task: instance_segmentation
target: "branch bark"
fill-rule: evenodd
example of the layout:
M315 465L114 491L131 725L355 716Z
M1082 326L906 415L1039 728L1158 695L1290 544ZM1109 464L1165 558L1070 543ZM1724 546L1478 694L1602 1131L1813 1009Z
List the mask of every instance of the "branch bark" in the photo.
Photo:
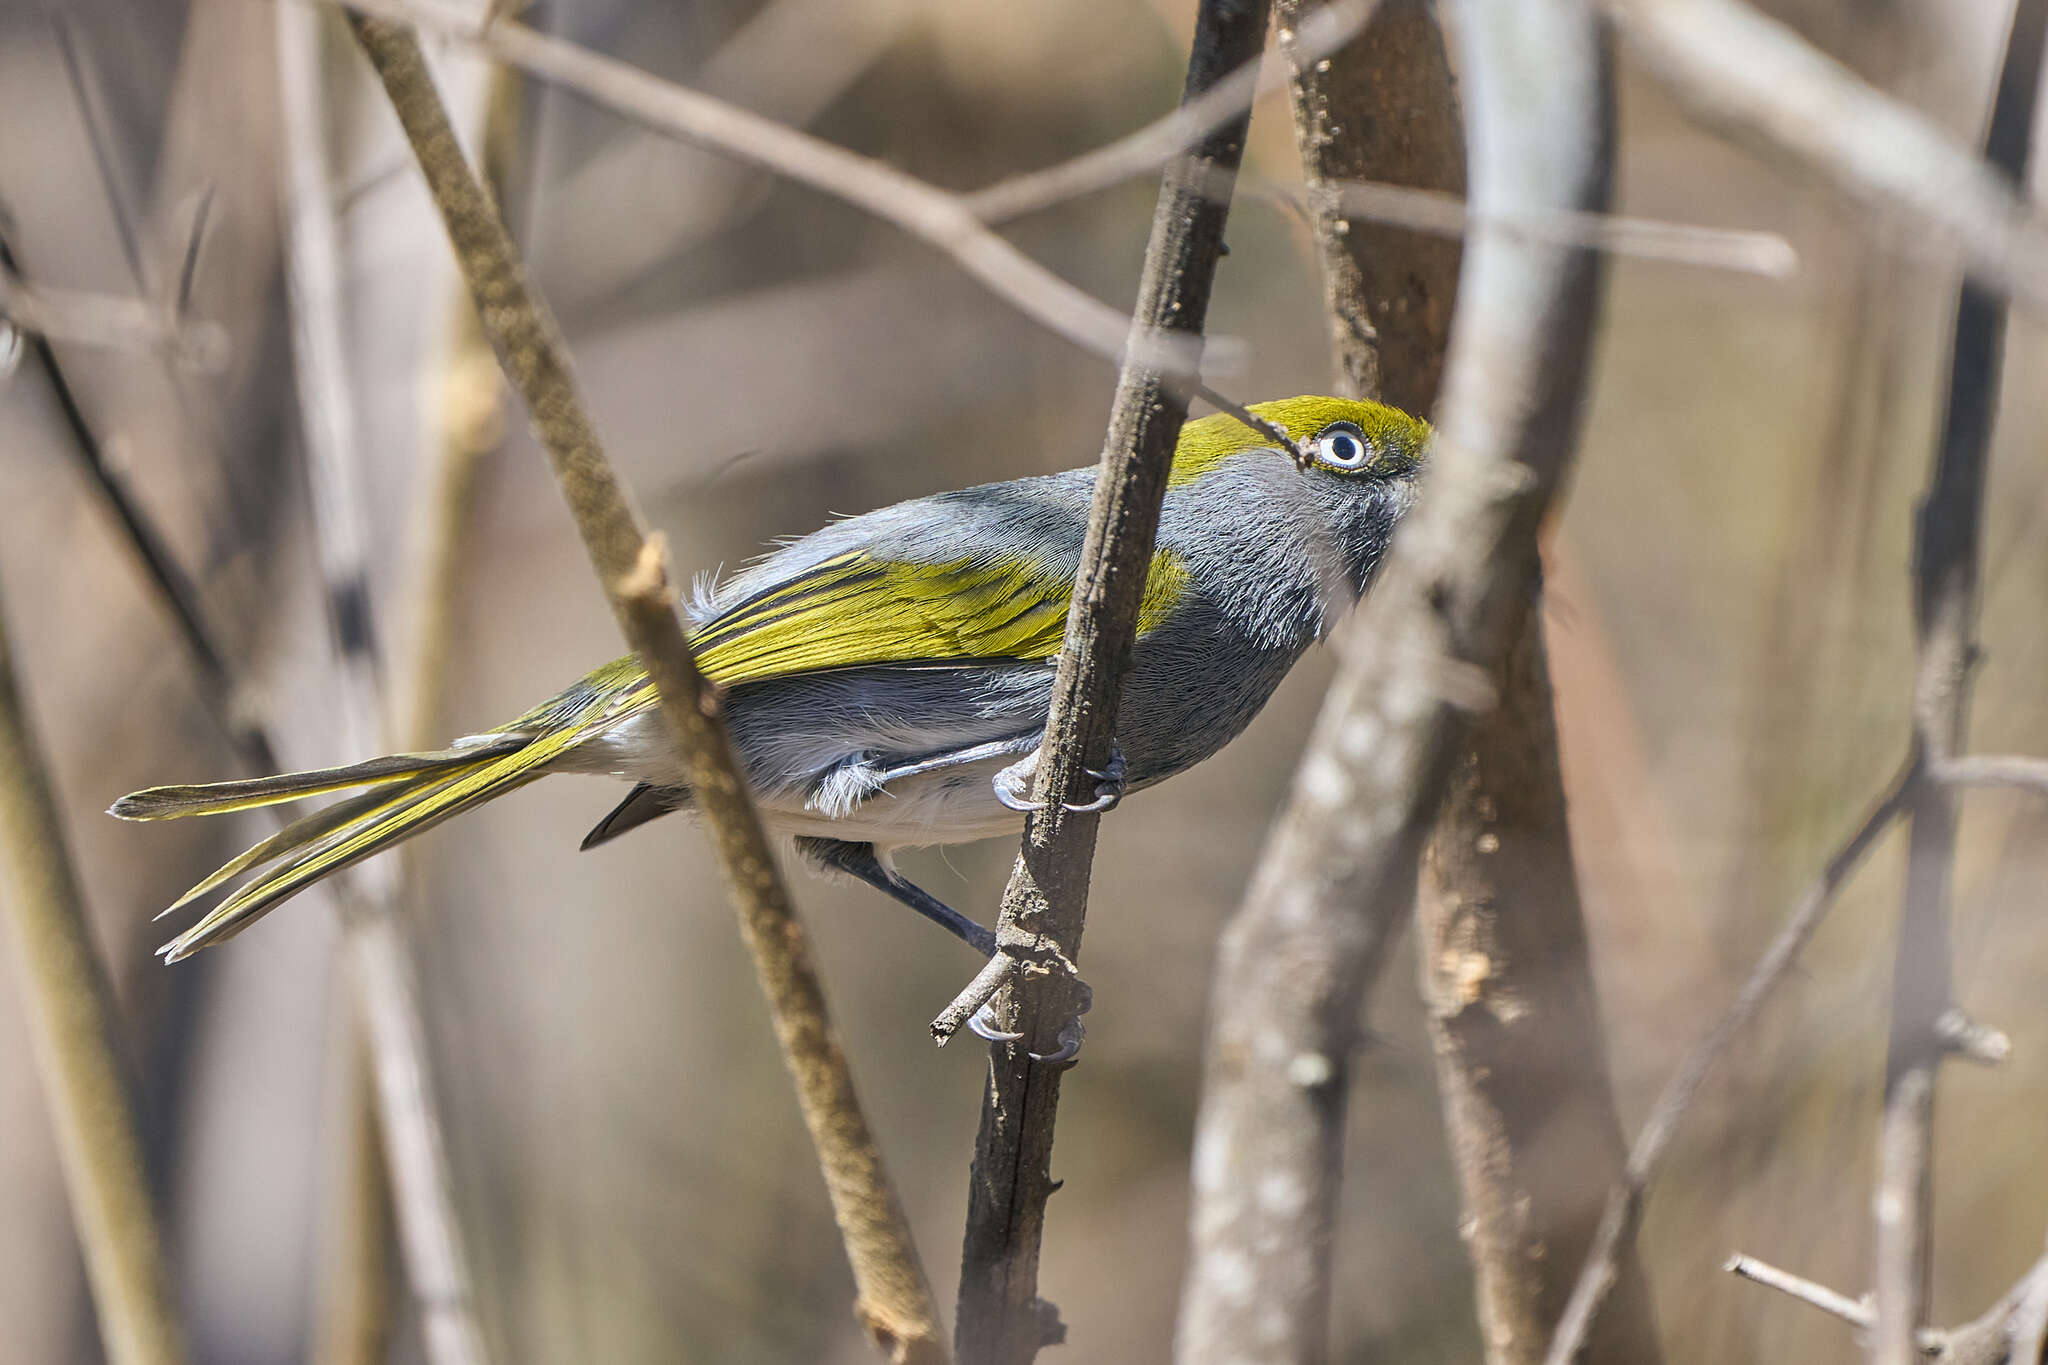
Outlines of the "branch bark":
M0 842L1 904L12 927L16 965L79 1239L92 1289L103 1349L112 1365L178 1365L185 1357L172 1305L156 1209L146 1179L132 1079L126 1068L111 985L93 947L50 784L19 693L4 625L0 625Z
M1033 1060L1063 1051L1062 1034L1085 1008L1085 989L1075 975L1099 818L1062 807L1090 799L1093 783L1086 770L1106 767L1170 467L1188 401L1161 373L1132 360L1119 376L1033 793L1044 808L1028 817L1021 852L1000 906L997 953L1026 964L998 998L998 1018L1020 1041L994 1045L971 1178L956 1326L956 1354L978 1365L1025 1363L1060 1332L1052 1309L1037 1298L1038 1265L1062 1067ZM1248 112L1218 125L1167 169L1157 202L1126 354L1143 357L1153 336L1175 337L1199 349L1229 206L1228 190L1242 158ZM1202 0L1182 103L1188 104L1262 51L1268 20L1267 0Z
M1623 1174L1626 1146L1615 1107L1571 848L1540 611L1532 604L1499 683L1503 704L1476 725L1470 754L1460 762L1424 860L1416 939L1446 1121L1463 1198L1463 1230L1475 1271L1483 1342L1493 1365L1537 1365L1569 1298L1578 1265L1592 1239L1607 1191ZM1586 1360L1651 1365L1661 1359L1646 1277L1632 1246L1617 1260L1615 1289L1588 1335Z
M493 348L523 400L626 639L640 655L660 693L662 713L684 755L793 1079L852 1265L858 1292L856 1313L878 1348L899 1365L946 1360L930 1290L825 1007L823 989L720 718L718 699L697 670L679 618L660 539L646 535L598 440L553 319L531 286L497 211L464 158L411 29L352 14L350 24L382 82L422 168Z
M1895 964L1875 1212L1873 1361L1878 1365L1913 1365L1931 1286L1934 1104L1939 1063L1951 1049L1940 1021L1954 1009L1950 938L1951 892L1958 811L1958 794L1946 784L1922 780L1912 794L1905 897ZM1929 484L1917 516L1915 550L1915 620L1918 657L1913 711L1915 749L1929 765L1938 766L1964 745L1977 646L1981 531L1986 471L2000 383L2007 308L2004 299L1968 281L1961 290L1953 338L1946 412ZM1985 144L1986 162L2014 193L2025 183L2048 18L2048 0L2021 0L2016 8Z
M1536 571L1535 533L1561 478L1575 437L1585 355L1598 289L1593 254L1482 231L1466 243L1435 463L1424 500L1398 535L1377 588L1341 636L1342 663L1283 813L1221 947L1194 1160L1193 1258L1184 1286L1176 1357L1184 1363L1321 1360L1326 1332L1331 1237L1348 1077L1362 1001L1389 942L1413 902L1417 858L1466 728L1460 705L1493 704L1491 684L1526 610ZM1467 90L1472 213L1476 221L1602 208L1607 201L1612 115L1604 42L1593 19L1568 0L1469 0L1458 10Z

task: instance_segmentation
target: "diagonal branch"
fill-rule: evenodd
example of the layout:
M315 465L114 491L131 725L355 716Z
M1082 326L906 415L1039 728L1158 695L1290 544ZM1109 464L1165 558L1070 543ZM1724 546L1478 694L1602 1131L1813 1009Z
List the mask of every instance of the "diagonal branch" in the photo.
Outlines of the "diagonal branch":
M1909 762L1848 838L1831 855L1818 877L1806 888L1726 1012L1690 1052L1664 1086L1631 1147L1624 1180L1610 1194L1545 1360L1547 1365L1572 1365L1615 1282L1617 1259L1632 1247L1641 1216L1643 1199L1708 1076L1789 973L1848 878L1904 811L1917 775L1917 765Z
M1917 229L1899 234L1900 246L1946 265L1958 251L1973 279L2036 314L2048 311L2048 221L2016 193L2008 177L1980 160L1919 113L1874 89L1785 27L1738 0L1597 0L1646 71L1701 123L1741 136L1813 172L1848 198Z
M724 872L820 1162L858 1287L857 1313L876 1345L894 1362L943 1362L946 1354L930 1289L826 1010L823 988L719 714L719 700L699 674L677 613L661 540L645 533L599 442L553 319L532 287L494 206L465 159L411 29L353 15L350 24L381 79L444 220L488 338L526 407L621 627L659 691L662 713L684 757Z
M1075 975L1099 817L1065 810L1064 802L1086 802L1094 783L1085 770L1106 768L1166 485L1187 402L1161 375L1132 361L1119 377L1032 796L1044 808L1028 817L1021 853L1000 906L997 954L1027 964L999 1000L999 1017L1019 1041L994 1045L971 1179L956 1330L956 1352L962 1361L1000 1365L1032 1360L1057 1323L1037 1296L1037 1274L1062 1065L1033 1059L1069 1052L1086 992ZM1163 332L1199 349L1229 206L1213 189L1230 182L1242 158L1249 113L1239 113L1169 167L1158 199L1130 332L1134 339ZM1268 0L1202 0L1183 99L1188 103L1261 53L1268 23Z

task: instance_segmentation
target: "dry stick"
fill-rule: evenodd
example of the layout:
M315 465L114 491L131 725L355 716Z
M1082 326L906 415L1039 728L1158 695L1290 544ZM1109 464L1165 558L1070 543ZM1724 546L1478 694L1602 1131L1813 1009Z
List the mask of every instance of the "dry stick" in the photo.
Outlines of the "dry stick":
M856 1097L849 1067L831 1029L818 976L720 718L720 701L698 672L682 630L659 539L647 536L603 453L552 318L533 289L493 205L464 158L410 29L352 15L351 25L381 78L440 210L489 340L526 406L624 634L646 665L716 846L826 1180L859 1290L856 1311L877 1346L899 1362L938 1362L947 1358L929 1288L911 1242L908 1226Z
M1776 1290L1844 1321L1860 1329L1868 1329L1875 1319L1870 1301L1850 1298L1826 1286L1783 1270L1747 1255L1735 1254L1722 1266L1724 1271Z
M1535 534L1573 446L1598 269L1589 253L1481 235L1467 244L1446 381L1445 413L1424 498L1402 527L1371 597L1341 634L1342 662L1287 802L1220 951L1193 1164L1192 1256L1181 1307L1176 1359L1188 1363L1321 1359L1327 1330L1329 1268L1347 1082L1363 993L1413 898L1417 857L1464 728L1454 700L1482 704L1535 578ZM1474 209L1480 216L1591 209L1607 200L1611 107L1602 42L1592 18L1572 0L1471 0L1461 14Z
M2042 1358L2042 1335L2048 1331L2048 1255L2038 1259L2020 1279L1985 1312L1969 1322L1947 1329L1921 1329L1915 1336L1917 1355L1948 1365L2038 1365ZM1777 1290L1843 1320L1859 1330L1870 1330L1876 1319L1870 1296L1854 1300L1830 1288L1739 1253L1724 1264L1724 1271Z
M79 1241L93 1292L102 1345L112 1365L176 1365L185 1358L171 1303L160 1231L145 1174L132 1084L122 1056L121 1032L107 975L95 953L50 785L18 691L4 625L0 627L0 870L0 901L12 926L17 969Z
M1545 1360L1547 1365L1572 1365L1615 1280L1617 1259L1632 1247L1641 1216L1643 1198L1709 1074L1792 969L1846 880L1904 810L1910 790L1918 782L1918 764L1910 760L1848 839L1835 850L1814 882L1806 888L1733 1002L1707 1035L1691 1050L1660 1093L1631 1148L1624 1182L1611 1191Z
M1957 252L1975 280L2037 314L2048 309L2048 222L2015 192L2009 178L1982 162L1922 115L1874 89L1782 25L1737 0L1597 0L1645 68L1696 118L1804 166L1853 200L1916 229L1899 235L1902 248L1946 264Z
M1942 760L1931 765L1927 776L1930 781L1957 787L2006 788L2027 792L2039 797L2048 797L2048 759L2004 755L1998 756L1972 756Z
M999 999L998 1018L1022 1039L993 1046L972 1171L956 1325L956 1353L976 1365L1009 1365L1033 1360L1040 1346L1064 1335L1053 1309L1037 1298L1038 1268L1062 1067L1033 1060L1058 1053L1077 1036L1086 991L1075 975L1099 817L1065 810L1064 803L1086 801L1111 756L1118 706L1136 635L1138 613L1186 400L1159 374L1128 360L1119 376L1032 794L1045 807L1028 817L1021 852L1002 900L997 927L998 954L1027 964ZM1158 198L1130 329L1133 341L1158 331L1198 348L1223 240L1229 201L1209 191L1240 165L1249 114L1245 112L1214 130L1168 167ZM1203 0L1199 8L1182 103L1191 102L1261 52L1267 27L1269 0Z
M216 323L184 321L140 299L31 284L9 269L0 268L0 317L19 329L58 341L114 349L167 350L178 363L202 370L217 368L225 359L227 336Z
M287 261L293 348L316 547L329 619L339 693L339 743L346 753L381 751L380 686L353 394L342 312L342 267L327 148L323 13L308 7L281 7L277 24L287 219ZM411 949L399 919L404 892L399 863L380 859L344 875L338 896L370 1069L405 1270L420 1313L427 1356L436 1365L478 1365L487 1360L432 1077ZM378 1167L357 1162L357 1171L376 1174Z
M1934 1103L1938 1066L1951 1047L1940 1021L1954 1010L1950 937L1951 891L1958 809L1956 793L1940 783L1921 783L1912 798L1905 898L1896 955L1877 1186L1873 1196L1875 1223L1874 1282L1876 1310L1871 1359L1879 1365L1908 1365L1916 1358L1931 1282ZM1913 711L1915 747L1935 765L1964 745L1976 644L1985 474L2000 382L2007 307L2002 299L1971 282L1964 282L1955 323L1946 413L1929 486L1916 518L1915 618L1918 653ZM2015 11L1985 144L1986 163L2016 188L2025 183L2048 18L2048 0L2021 0Z

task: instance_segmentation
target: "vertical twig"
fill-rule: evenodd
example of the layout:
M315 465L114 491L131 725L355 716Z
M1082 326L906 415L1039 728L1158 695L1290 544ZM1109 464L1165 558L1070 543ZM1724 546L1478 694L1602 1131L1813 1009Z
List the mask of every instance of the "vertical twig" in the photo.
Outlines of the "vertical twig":
M276 14L287 218L287 265L294 357L317 550L336 657L341 743L349 753L381 749L379 666L370 597L354 406L341 308L341 263L326 139L323 27L327 16L308 5L283 5ZM480 1365L487 1357L458 1217L410 950L398 917L403 894L398 863L377 859L348 873L337 885L353 979L367 1040L395 1212L409 1281L422 1318L427 1355L434 1365Z
M997 953L1030 965L998 999L999 1018L1022 1039L993 1046L971 1177L956 1324L956 1354L978 1365L1025 1363L1063 1334L1054 1310L1037 1297L1037 1275L1062 1066L1032 1060L1062 1050L1061 1033L1086 1005L1075 970L1082 934L1099 817L1066 811L1062 803L1087 801L1094 783L1085 770L1105 768L1175 445L1188 401L1138 358L1155 352L1160 337L1201 338L1249 111L1220 123L1165 171L1146 253L1126 362L1119 377L1033 792L1045 808L1029 816L1019 858L1000 905ZM1182 103L1259 56L1267 30L1268 0L1201 0Z
M94 951L44 763L30 729L18 688L4 625L0 623L0 865L5 871L3 904L13 929L16 964L79 1238L91 1283L103 1347L112 1365L176 1365L185 1358L170 1299L161 1238L146 1178L131 1079L126 1073L110 983Z
M1460 709L1491 704L1490 687L1535 580L1535 534L1573 446L1598 274L1593 254L1482 230L1466 243L1436 456L1423 501L1400 530L1374 593L1342 634L1343 660L1294 786L1220 952L1193 1166L1192 1259L1182 1301L1176 1358L1185 1363L1322 1359L1329 1297L1329 1258L1349 1068L1364 990L1413 898L1417 858L1463 730ZM1459 8L1474 221L1601 208L1607 200L1612 116L1604 44L1593 18L1571 0L1469 0Z
M626 638L640 655L660 695L662 712L683 752L796 1086L853 1269L859 1296L855 1309L872 1338L895 1362L941 1362L947 1357L930 1290L826 1012L823 990L720 718L718 700L696 669L677 612L659 540L647 538L598 441L552 317L529 285L515 248L486 192L468 166L410 28L351 15L350 25L385 87L443 218L487 336L523 400Z
M1875 1213L1873 1361L1880 1365L1910 1365L1918 1357L1917 1332L1926 1322L1932 1239L1932 1131L1938 1066L1948 1048L1939 1022L1953 1007L1950 906L1957 814L1957 793L1941 783L1922 781L1910 797L1910 830L1905 893L1894 975ZM1916 519L1914 608L1918 655L1913 708L1915 749L1931 765L1944 761L1964 745L1977 644L1981 529L1986 469L2000 381L2007 305L2003 297L1967 280L1961 288L1954 331L1946 411L1930 481ZM1985 144L1985 161L2014 187L2025 184L2048 13L2044 0L2021 0L2016 8Z

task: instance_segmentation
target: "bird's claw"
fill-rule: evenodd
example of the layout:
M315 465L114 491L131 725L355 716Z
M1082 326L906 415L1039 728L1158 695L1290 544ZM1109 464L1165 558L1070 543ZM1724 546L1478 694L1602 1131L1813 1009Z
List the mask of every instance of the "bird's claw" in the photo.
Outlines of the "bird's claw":
M1119 745L1113 739L1110 757L1104 769L1086 769L1087 774L1096 780L1095 797L1088 802L1062 803L1064 809L1075 814L1103 813L1116 808L1124 794L1126 782L1126 763ZM1016 812L1028 814L1044 810L1048 804L1031 799L1028 794L1037 769L1038 751L1034 751L1023 760L999 771L992 780L993 793L1000 804Z
M992 1042L1014 1042L1024 1037L1024 1033L1001 1030L995 1023L993 1002L986 1002L967 1020L967 1027L979 1037Z
M1075 813L1103 813L1113 809L1119 804L1125 790L1126 780L1126 763L1119 745L1112 739L1111 755L1104 769L1087 769L1088 776L1097 779L1096 794L1093 800L1085 803L1064 803L1066 810Z
M1079 1016L1092 1008L1092 990L1085 983L1076 981L1081 993L1075 1016L1067 1021L1058 1034L1059 1048L1049 1053L1026 1052L1030 1060L1043 1064L1058 1064L1072 1061L1079 1053L1085 1034L1085 1029ZM1021 1040L1025 1034L1001 1029L995 1022L993 1001L984 1004L966 1021L969 1030L989 1042L1010 1043Z

